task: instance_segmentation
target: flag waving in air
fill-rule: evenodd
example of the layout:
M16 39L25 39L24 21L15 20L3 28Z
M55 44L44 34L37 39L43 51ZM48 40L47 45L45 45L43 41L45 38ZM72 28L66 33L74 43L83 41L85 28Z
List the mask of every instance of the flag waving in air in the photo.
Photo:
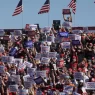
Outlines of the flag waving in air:
M72 8L72 11L75 15L76 11L76 0L71 0L71 1L68 6L70 7L68 8Z
M41 8L39 12L37 13L39 14L48 13L50 9L50 0L46 0L46 1L42 7Z
M19 14L23 11L22 0L20 0L12 16L15 16Z

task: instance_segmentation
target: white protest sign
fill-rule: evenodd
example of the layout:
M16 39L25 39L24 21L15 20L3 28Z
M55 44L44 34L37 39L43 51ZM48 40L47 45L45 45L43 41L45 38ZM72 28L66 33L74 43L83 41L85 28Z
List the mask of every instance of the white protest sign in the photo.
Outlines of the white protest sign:
M43 77L43 78L47 76L46 74L46 70L42 71L36 71L36 76L39 77L39 76Z
M5 67L1 65L0 68L0 73L4 73L5 71Z
M44 57L42 57L41 62L43 64L48 64L50 60L50 58Z
M80 35L76 35L75 38L75 40L77 40L81 41L81 36Z
M47 26L43 28L43 31L47 33L49 33L51 31L51 27L47 27Z
M46 52L42 52L44 53L41 53L41 57L48 57L49 55L50 54Z
M35 77L27 77L27 81L30 82L32 83L30 84L34 84L35 83L33 79Z
M3 29L0 29L0 36L4 36L5 33Z
M50 50L50 46L42 46L41 49L41 53L44 52L49 52Z
M18 85L9 85L9 91L12 92L18 92Z
M89 90L95 90L95 82L86 82L86 89Z
M22 33L22 31L20 30L14 30L14 33L12 33L16 36L20 36Z
M55 57L57 56L57 52L49 52L49 56L50 58Z
M29 76L34 76L35 74L36 68L27 68L27 74L31 75Z
M27 81L24 81L24 85L26 89L28 89L32 87L32 86L31 82Z
M83 80L84 76L83 78L83 73L81 72L75 72L74 74L74 78L77 79Z
M20 79L20 75L11 75L10 78L18 84L18 82L19 84L21 80Z
M41 53L37 53L35 58L39 58L40 60L41 56Z
M36 30L37 29L37 25L32 24L28 27L30 27L30 30Z
M34 65L31 63L26 61L23 63L27 66L26 67L30 68Z
M15 64L23 63L23 59L17 58L15 58L14 61Z
M61 42L61 46L63 49L67 48L65 49L70 48L70 42L63 42L62 44Z
M26 68L26 64L24 63L20 63L18 69L20 70L21 69L25 69Z

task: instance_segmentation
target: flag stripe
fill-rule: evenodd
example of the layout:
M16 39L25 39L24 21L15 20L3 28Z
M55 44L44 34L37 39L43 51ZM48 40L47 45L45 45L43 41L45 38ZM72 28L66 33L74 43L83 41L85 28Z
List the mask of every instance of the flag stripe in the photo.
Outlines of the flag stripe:
M20 0L12 16L15 16L21 13L22 12L23 12L22 0Z
M70 7L68 8L72 8L72 11L75 15L76 9L76 4L75 0L71 0L71 1L68 6Z
M46 2L44 4L41 8L39 12L37 13L40 14L49 12L50 8L50 4L49 0L46 0Z

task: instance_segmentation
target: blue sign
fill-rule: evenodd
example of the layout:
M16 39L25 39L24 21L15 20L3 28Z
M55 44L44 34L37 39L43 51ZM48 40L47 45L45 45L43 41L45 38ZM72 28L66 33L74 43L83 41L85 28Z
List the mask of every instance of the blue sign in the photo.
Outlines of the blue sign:
M59 35L62 37L66 37L67 39L68 35L68 32L59 32Z
M9 54L10 56L14 56L17 51L18 50L14 47L10 50Z
M33 45L32 41L28 41L25 43L25 47L30 47L31 49Z
M80 45L80 41L78 40L72 40L72 45Z

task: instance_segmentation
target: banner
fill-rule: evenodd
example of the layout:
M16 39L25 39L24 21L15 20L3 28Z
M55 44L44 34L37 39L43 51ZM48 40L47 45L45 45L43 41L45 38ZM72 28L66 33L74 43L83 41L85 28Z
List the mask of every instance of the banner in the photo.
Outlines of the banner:
M64 50L64 48L69 49L70 49L70 42L63 42L62 44L61 42L61 46Z
M62 14L68 15L71 14L70 9L62 9Z
M86 82L86 89L89 90L95 90L95 82Z
M61 37L65 37L68 38L68 32L59 32L59 36Z

